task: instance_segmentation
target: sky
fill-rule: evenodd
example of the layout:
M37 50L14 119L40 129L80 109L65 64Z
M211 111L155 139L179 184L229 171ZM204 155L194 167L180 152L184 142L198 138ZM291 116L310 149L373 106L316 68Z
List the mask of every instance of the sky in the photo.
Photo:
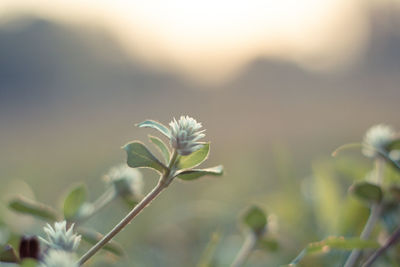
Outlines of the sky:
M328 71L342 69L354 63L362 54L368 39L369 29L368 19L371 8L390 3L399 6L396 0L375 1L371 0L267 0L261 1L253 0L241 1L222 0L216 1L208 0L198 1L172 0L168 1L152 0L144 1L132 0L3 0L0 3L0 23L15 14L22 13L36 14L69 23L78 24L95 24L109 29L132 56L155 68L172 69L192 79L196 79L211 82L218 82L231 78L253 60L262 57L287 61L313 71Z

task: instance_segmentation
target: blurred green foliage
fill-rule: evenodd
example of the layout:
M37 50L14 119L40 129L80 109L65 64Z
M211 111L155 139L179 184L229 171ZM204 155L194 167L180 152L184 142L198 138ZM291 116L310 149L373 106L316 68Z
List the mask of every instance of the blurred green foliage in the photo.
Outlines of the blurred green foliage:
M348 192L350 186L364 179L373 167L372 163L354 154L345 153L335 158L329 157L316 159L311 163L311 167L303 166L300 172L289 151L282 147L266 158L254 157L258 152L251 151L227 157L227 174L221 179L205 179L190 183L176 183L147 209L120 235L116 239L127 253L119 259L105 252L91 262L93 266L128 266L132 261L137 266L228 266L240 247L243 240L238 216L244 208L251 204L256 203L267 210L269 215L268 233L272 237L260 245L248 260L247 266L265 266L266 262L272 266L278 266L292 261L311 242L323 240L332 235L340 237L353 237L359 234L368 216L368 207ZM349 252L337 250L337 242L331 242L318 247L319 253L306 254L298 266L335 266L343 263ZM99 232L107 232L127 211L126 207L116 202L102 212L85 222L81 226L92 226ZM94 177L87 181L90 189L87 198L92 200L103 191L99 177ZM42 223L38 221L28 227L13 227L11 236L25 232L43 235L41 231ZM45 202L58 203L58 199L48 199L47 186L33 186L36 193ZM388 164L384 173L389 182L400 183L399 175ZM155 176L144 170L146 188L151 188L155 181ZM2 219L9 225L9 212L1 208ZM387 215L385 221L395 223L399 212L395 212L395 217L391 219ZM63 186L54 184L54 190L62 192ZM68 200L68 193L57 193L63 198ZM89 246L84 244L80 248L83 253ZM69 194L79 191L81 187L76 187ZM52 204L53 208L62 208L57 204ZM301 177L296 173L307 173ZM248 224L253 225L252 220L248 219Z

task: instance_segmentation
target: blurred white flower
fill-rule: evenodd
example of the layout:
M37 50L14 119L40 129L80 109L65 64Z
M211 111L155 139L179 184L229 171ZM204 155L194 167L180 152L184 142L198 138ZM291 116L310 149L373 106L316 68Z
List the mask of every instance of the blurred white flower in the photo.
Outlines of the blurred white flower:
M44 227L44 231L47 235L47 239L40 238L42 242L48 245L50 249L70 251L71 252L76 251L79 245L81 239L81 235L74 234L73 230L74 224L71 225L67 231L66 221L65 220L61 222L55 222L54 228L48 224Z
M141 172L137 169L129 167L125 164L121 164L121 165L111 168L109 172L105 175L105 179L109 184L113 186L116 194L123 197L133 197L138 198L142 196L143 188L143 181Z
M44 258L43 261L39 266L40 267L78 267L77 260L75 254L66 251L60 250L52 250L52 248Z
M370 157L374 157L377 155L377 151L385 151L390 143L395 140L396 134L392 127L383 124L379 124L372 127L367 131L364 137L363 142L363 147L362 151L365 156Z
M95 208L93 204L91 203L86 202L82 204L77 213L75 216L77 217L75 218L86 218L84 217L89 216L94 212Z
M181 116L179 121L174 120L170 122L171 137L170 140L171 146L181 155L188 155L194 152L202 147L202 143L197 141L205 136L204 131L199 129L203 126L194 119L188 116Z

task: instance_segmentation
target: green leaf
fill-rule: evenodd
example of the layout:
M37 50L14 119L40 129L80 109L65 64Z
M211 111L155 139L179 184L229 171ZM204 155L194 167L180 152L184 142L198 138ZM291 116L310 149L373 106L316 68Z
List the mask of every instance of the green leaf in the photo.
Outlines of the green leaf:
M153 120L147 120L137 124L135 125L141 128L145 127L150 128L156 129L157 130L161 133L168 138L170 138L171 134L169 129L164 125L163 124Z
M322 252L329 252L331 249L342 250L365 249L370 248L378 248L379 244L375 241L367 240L363 240L359 238L352 238L346 239L343 237L330 237L322 241L315 242L308 244L306 248L290 263L292 264L296 264L300 262L305 256L310 254Z
M0 249L0 262L2 262L15 263L19 262L19 258L14 248L10 245L7 245ZM1 266L1 263L0 264Z
M199 165L204 161L206 160L209 154L210 147L210 143L206 143L198 150L186 156L181 156L179 159L178 165L179 169L187 169L195 167Z
M68 194L64 201L64 205L63 210L65 219L69 220L74 219L80 208L86 200L87 192L85 185L81 184L71 190Z
M168 164L170 160L170 152L168 148L162 140L157 137L149 135L149 138L150 140L156 147L161 153L163 156L166 164Z
M381 188L377 185L366 182L360 182L351 186L349 189L350 192L361 199L364 200L371 202L379 202L381 201L383 197L383 193Z
M200 169L184 170L178 173L177 178L188 181L197 179L203 176L209 175L216 176L221 176L223 173L223 166L221 165L219 165L214 167L205 169Z
M387 145L387 148L389 151L394 150L400 149L400 139L397 139L391 142L391 143Z
M274 252L278 250L279 248L279 244L277 240L276 239L268 238L263 238L259 240L257 244L259 247L265 250L270 252Z
M36 267L37 265L37 261L33 259L27 258L28 259L24 259L21 264L20 266L23 267Z
M218 244L219 244L221 239L221 235L220 231L214 231L216 232L212 233L211 237L197 265L197 267L209 267L213 266L215 252L216 252Z
M57 215L55 211L50 207L42 203L39 203L32 200L27 199L21 196L19 196L9 202L9 207L15 211L20 212L18 213L28 214L44 220L52 222L57 220Z
M344 211L343 206L342 188L338 178L339 171L336 166L332 165L331 161L319 160L312 163L312 176L306 180L308 183L309 193L314 197L313 205L316 222L320 225L324 225L324 230L328 233L335 231L341 223L339 214ZM336 214L339 216L332 216L332 214Z
M138 141L133 141L133 142L126 144L123 148L127 153L128 158L127 161L128 166L133 167L131 168L143 167L152 168L162 173L165 170L167 170L167 167L163 164L147 149L145 145Z
M81 238L91 245L95 245L98 242L103 238L103 235L93 230L85 228L80 227L78 231L78 233L83 237ZM124 250L123 250L121 245L116 242L112 240L111 240L104 246L101 248L112 253L118 256L120 256L124 255Z
M243 217L243 223L251 229L251 230L257 234L259 234L263 232L267 223L267 219L265 214L263 210L257 206L251 206L245 213Z

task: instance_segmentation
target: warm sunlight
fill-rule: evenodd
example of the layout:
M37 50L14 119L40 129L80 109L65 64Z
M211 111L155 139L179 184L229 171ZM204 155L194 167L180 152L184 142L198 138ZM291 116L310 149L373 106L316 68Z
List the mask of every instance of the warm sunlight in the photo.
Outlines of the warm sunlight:
M222 80L231 76L249 62L258 57L280 58L313 69L328 69L348 63L355 56L366 36L364 10L358 1L334 0L298 0L230 1L226 0L216 1L206 0L201 2L180 0L162 1L155 0L143 1L130 0L107 1L60 1L56 2L47 0L27 1L7 0L1 5L3 12L22 11L26 9L34 9L43 14L76 23L83 19L104 25L112 29L133 55L156 67L171 67L192 77L213 81ZM344 26L347 32L346 38L337 38Z

